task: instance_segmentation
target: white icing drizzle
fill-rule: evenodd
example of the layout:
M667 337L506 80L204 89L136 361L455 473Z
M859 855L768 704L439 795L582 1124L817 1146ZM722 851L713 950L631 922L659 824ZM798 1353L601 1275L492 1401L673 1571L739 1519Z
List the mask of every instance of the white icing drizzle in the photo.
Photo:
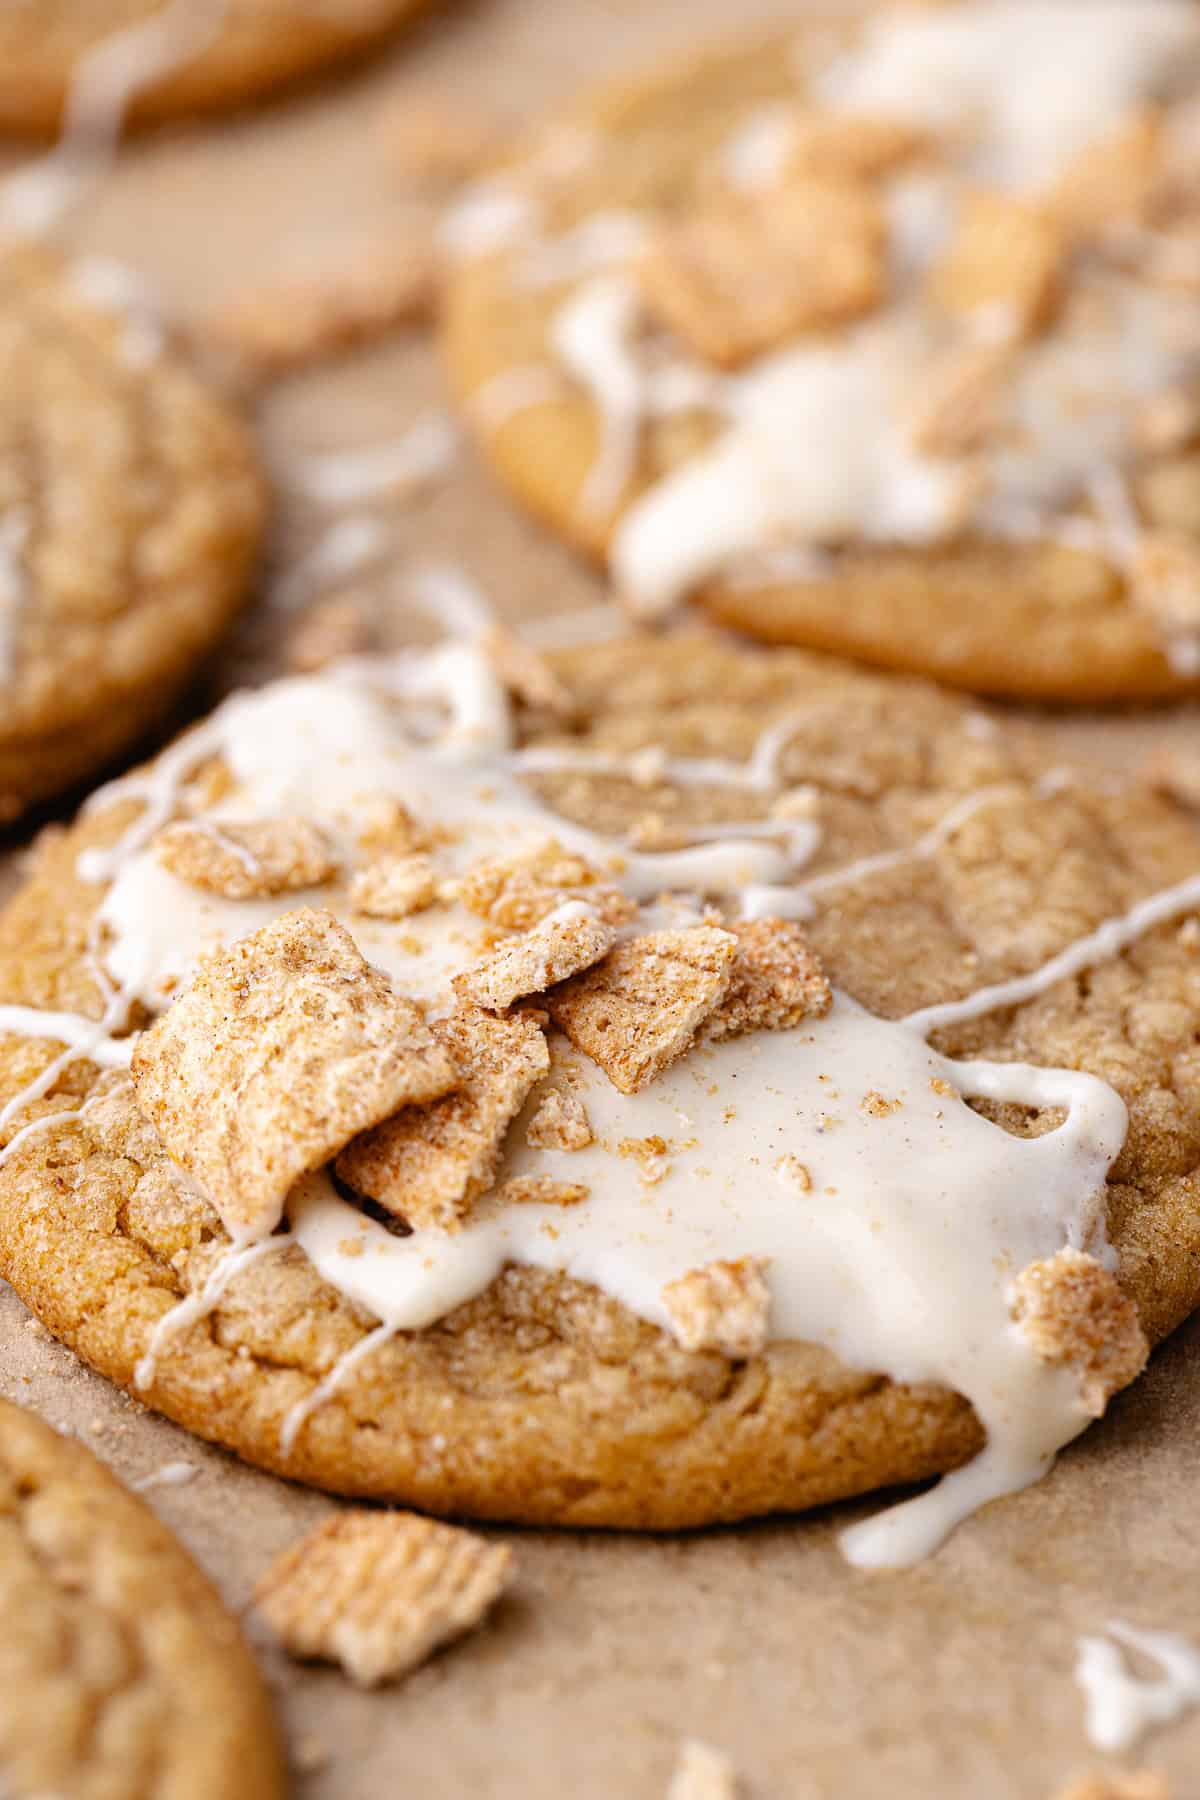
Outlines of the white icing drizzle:
M1084 1636L1079 1639L1075 1675L1085 1699L1085 1729L1092 1744L1104 1751L1114 1752L1128 1750L1155 1726L1171 1722L1189 1708L1200 1703L1200 1652L1184 1638L1169 1632L1138 1629L1117 1619L1106 1624L1107 1636ZM1160 1675L1142 1678L1129 1669L1121 1647L1159 1665Z
M594 1283L649 1320L670 1330L662 1286L711 1261L763 1257L772 1294L771 1336L822 1343L851 1366L948 1386L969 1398L989 1434L984 1454L926 1494L844 1534L845 1554L862 1565L906 1563L928 1552L967 1511L1035 1480L1089 1417L1070 1373L1039 1363L1009 1319L1008 1286L1021 1267L1070 1243L1113 1261L1103 1236L1104 1179L1126 1136L1126 1107L1109 1085L1082 1072L947 1059L925 1041L934 1027L1031 997L1086 964L1115 955L1151 927L1200 906L1200 875L1140 904L1028 975L902 1020L880 1020L840 993L827 1018L693 1050L632 1099L559 1038L554 1054L572 1068L595 1138L576 1152L531 1149L521 1120L510 1133L501 1177L537 1172L584 1183L589 1197L571 1209L480 1200L459 1232L394 1237L341 1198L323 1173L300 1183L289 1204L292 1237L230 1248L203 1284L160 1321L137 1379L145 1385L172 1334L210 1311L246 1259L295 1241L324 1276L381 1322L361 1355L395 1330L421 1329L487 1287L507 1261L523 1261ZM645 907L642 926L694 916L698 895L720 895L758 911L808 910L822 894L904 860L892 852L809 878L803 868L817 841L816 821L802 815L699 830L683 851L643 856L554 814L525 784L533 773L576 769L770 794L795 720L770 726L746 763L672 757L655 748L629 758L515 747L508 701L479 644L492 619L484 602L454 571L425 570L416 583L424 602L460 635L431 649L236 696L149 773L125 784L145 808L102 865L112 883L98 911L116 1010L134 996L159 1009L203 953L309 901L340 913L367 955L406 992L438 1009L448 1003L450 976L477 955L487 928L449 902L394 926L353 916L340 885L258 901L227 902L178 882L147 848L151 836L179 807L188 772L219 751L235 786L201 816L208 825L299 810L326 828L349 862L366 809L389 794L451 834L437 854L449 878L481 858L553 836L608 871ZM1006 1133L965 1104L976 1096L1063 1112L1063 1123L1032 1139ZM903 857L931 855L976 810L1008 790L996 787L963 797ZM335 1367L289 1422L288 1442L356 1364ZM668 1145L647 1167L620 1153L624 1140L658 1137ZM786 1157L809 1171L809 1185L764 1179ZM657 897L684 888L680 907Z
M79 1106L40 1116L18 1130L0 1150L0 1168L20 1148L32 1138L61 1125L76 1122L102 1100L109 1098L114 1089L105 1088L90 1097Z
M236 1276L269 1256L287 1248L290 1240L286 1235L247 1244L232 1244L223 1249L202 1285L168 1310L157 1322L151 1334L146 1351L135 1367L134 1376L135 1388L144 1391L154 1385L159 1360L172 1341L185 1329L211 1315Z
M171 1488L189 1484L200 1472L198 1466L183 1460L174 1460L161 1465L139 1480L130 1484L136 1492L146 1492L165 1487Z
M141 92L203 52L219 33L227 8L227 0L169 0L159 12L107 36L79 59L68 91L60 140L51 151L27 165L0 188L0 230L37 236L58 228L112 164L128 108Z
M634 472L643 410L641 371L629 345L641 309L635 284L627 275L611 275L595 278L574 295L557 314L552 325L552 345L564 368L584 386L594 401L601 420L601 444L579 497L579 508L584 515L605 516L618 504Z
M330 1371L313 1389L310 1394L295 1404L286 1415L280 1431L280 1448L285 1457L290 1455L300 1432L307 1420L341 1389L357 1368L371 1355L396 1335L396 1327L385 1323L377 1327L341 1356Z
M22 509L13 509L0 518L0 689L12 677L15 665L18 617L27 595L27 581L23 557L29 530L29 515Z
M389 532L383 521L370 515L354 515L334 521L318 538L308 553L299 559L270 584L267 599L273 608L285 612L298 610L306 605L319 593L344 581L385 559L390 546Z
M332 507L355 505L396 492L409 492L442 475L452 464L458 448L458 434L448 415L432 411L422 416L396 441L363 449L335 451L307 456L284 472L293 489L322 505Z

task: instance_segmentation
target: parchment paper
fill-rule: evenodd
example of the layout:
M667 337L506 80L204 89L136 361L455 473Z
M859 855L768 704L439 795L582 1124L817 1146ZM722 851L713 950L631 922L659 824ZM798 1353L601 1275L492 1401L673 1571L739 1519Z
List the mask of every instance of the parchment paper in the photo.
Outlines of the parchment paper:
M984 1511L915 1572L864 1576L840 1562L833 1533L866 1505L760 1526L673 1538L514 1532L520 1580L489 1626L391 1690L361 1696L334 1671L290 1666L247 1620L276 1691L298 1764L296 1791L305 1800L461 1799L655 1800L664 1793L680 1738L696 1734L732 1754L751 1800L925 1800L931 1795L1037 1798L1104 1759L1088 1749L1072 1670L1076 1637L1114 1617L1200 1636L1197 1524L1200 1323L1184 1329L1039 1487ZM237 121L159 136L129 149L78 225L81 244L145 268L184 317L333 241L398 222L405 205L381 166L371 128L386 102L429 85L517 119L592 79L736 25L800 16L781 0L743 0L733 19L719 0L466 0L444 6L367 70ZM90 1445L130 1481L183 1459L198 1472L186 1485L153 1489L150 1497L240 1610L265 1563L336 1504L248 1469L148 1414L85 1370L0 1288L0 1389ZM396 520L403 555L451 558L481 579L501 610L514 618L596 603L600 583L509 509L465 451L449 479ZM441 395L435 356L424 339L400 339L276 390L261 417L275 456L389 440ZM1158 741L1195 735L1195 711L1050 721L1066 746L1124 766ZM196 708L244 673L262 673L276 655L280 623L260 613L192 698ZM1200 1800L1200 1713L1158 1734L1144 1759L1173 1773L1178 1800ZM279 534L284 549L312 530L304 508L291 505ZM420 633L397 592L391 602L395 635ZM0 861L0 892L16 880L17 839Z

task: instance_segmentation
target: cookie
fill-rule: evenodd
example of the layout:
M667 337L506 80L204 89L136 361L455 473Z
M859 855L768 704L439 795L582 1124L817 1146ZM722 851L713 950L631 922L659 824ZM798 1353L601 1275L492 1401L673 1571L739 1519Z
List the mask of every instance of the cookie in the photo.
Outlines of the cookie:
M716 618L762 638L839 653L996 695L1083 702L1194 692L1200 672L1200 332L1197 327L1195 118L1200 80L1200 16L1189 0L1133 11L1109 0L885 8L858 25L809 26L790 38L701 58L585 99L526 137L452 212L442 232L455 258L444 309L444 355L458 399L496 473L522 505L608 569L633 614L648 620L691 595ZM1036 70L1037 103L1017 102Z
M129 123L148 124L199 113L223 110L263 97L288 83L323 71L367 50L422 7L423 0L243 0L169 6L164 30L160 0L48 0L35 6L7 6L0 15L0 131L43 135L59 129L73 81L87 71L89 55L120 36L145 63L146 81L138 84L127 115Z
M170 1793L202 1800L216 1794L262 1800L285 1794L283 1761L265 1688L236 1624L210 1584L168 1530L87 1451L16 1406L0 1400L0 1584L7 1624L0 1656L0 1777L11 1800L53 1793L86 1800Z
M246 595L264 526L265 486L249 433L224 400L166 340L160 325L126 295L121 272L89 259L67 262L39 249L11 248L0 255L0 823L107 762L163 714Z
M794 1509L958 1469L924 1497L868 1523L847 1547L859 1561L911 1561L976 1504L1035 1479L1198 1300L1200 829L1194 814L1126 779L1066 771L943 692L793 651L735 647L706 635L622 638L549 655L538 688L559 711L515 702L501 673L516 661L482 634L237 695L146 770L101 795L72 830L42 842L27 882L0 920L0 1274L83 1359L190 1429L292 1479L436 1512L541 1523L671 1528ZM397 919L363 898L363 871L406 857L428 863L420 903ZM322 877L301 891L281 885L282 820L301 815L323 835ZM398 1104L399 1085L424 1068L427 1096Z

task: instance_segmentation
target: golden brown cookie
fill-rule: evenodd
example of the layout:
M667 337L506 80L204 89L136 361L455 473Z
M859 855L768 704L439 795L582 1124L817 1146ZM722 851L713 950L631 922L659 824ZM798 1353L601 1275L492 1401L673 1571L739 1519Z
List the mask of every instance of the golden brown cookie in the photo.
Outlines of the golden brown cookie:
M696 637L618 640L549 659L572 707L572 730L518 705L511 716L470 647L275 687L232 703L139 785L42 844L27 884L0 920L0 1002L71 1016L2 1015L0 1271L48 1326L96 1368L197 1433L289 1478L444 1512L544 1523L676 1527L806 1506L960 1466L982 1446L979 1417L946 1382L840 1360L825 1341L797 1341L770 1324L782 1270L752 1241L758 1216L787 1221L815 1207L833 1224L856 1198L831 1194L823 1147L899 1132L878 1196L925 1165L908 1121L985 1130L984 1182L1010 1156L1040 1159L1012 1182L1043 1205L1078 1153L1082 1123L1054 1132L1078 1083L1114 1129L1081 1178L1105 1200L1068 1255L1056 1229L1002 1319L1080 1396L1077 1429L1198 1301L1200 1114L1198 823L1181 806L1125 781L1048 771L1040 751L929 687L867 676L795 651L741 650ZM334 913L399 992L444 1007L448 969L510 942L528 963L546 921L619 914L613 886L639 886L650 915L626 912L623 942L593 969L490 1015L473 1004L431 1027L459 1071L455 1091L359 1134L317 1186L318 1233L304 1180L287 1203L291 1234L250 1240L216 1163L184 1176L163 1147L210 1104L266 1167L293 1159L286 1089L234 1042L252 1018L284 1057L298 1096L345 1093L309 1166L365 1123L352 1055L303 1022L323 1018L319 932L298 907ZM556 1264L607 1183L667 1231L702 1200L706 1162L780 1084L771 1060L873 1016L889 1047L867 1051L854 1088L797 1089L795 1127L821 1109L803 1157L786 1120L752 1133L738 1195L753 1198L722 1259L633 1304ZM337 871L311 890L230 901L180 877L167 815L189 813L229 856L239 799L249 810L306 808L334 833ZM495 1225L525 1247L472 1268L460 1304L432 1301L421 1329L383 1324L370 1283L396 1257L472 1256ZM127 1030L186 984L196 952L244 934L246 948L207 963L201 996L221 982L229 1032L200 1005L132 1069L165 1107L161 1139L127 1079ZM932 1063L897 1092L912 1040L886 1023L1050 965L1026 998L995 999L931 1033L945 1059L988 1058L987 1097L963 1106L961 1060ZM426 854L441 874L431 904L396 921L356 912L356 874L381 854ZM372 787L376 738L409 713L428 734L436 693L459 697L461 739L383 756L405 798ZM802 924L741 922L728 915L741 882L775 880L786 855L800 863ZM1055 978L1052 960L1146 897L1192 878L1187 893ZM508 815L514 769L526 802L565 843L527 850ZM690 884L709 908L654 914L656 892ZM951 1210L965 1232L984 1205L974 1186ZM1091 1252L1104 1221L1121 1285ZM460 822L473 794L484 798L482 838ZM99 1068L60 1047L90 1031ZM417 1017L397 1030L396 1054L428 1030ZM713 851L714 866L646 859ZM913 1201L949 1164L937 1150ZM278 966L285 912L294 974ZM698 1185L672 1188L677 1161ZM176 1056L174 1099L161 1057Z
M193 114L227 109L264 96L292 81L312 75L362 53L421 8L425 0L225 0L196 0L191 14L176 2L168 11L166 43L173 28L179 47L170 71L137 91L128 115L132 124L147 124ZM89 52L117 34L146 26L165 10L161 0L41 0L37 5L7 5L0 14L0 130L24 134L46 134L58 129L72 80Z
M250 435L228 404L168 342L121 272L88 259L67 262L40 250L21 248L0 255L0 822L104 764L162 715L203 656L213 647L248 588L264 524L265 487Z
M267 1694L240 1632L211 1585L167 1529L88 1452L15 1405L0 1400L0 1590L7 1622L0 1654L0 1778L12 1800L55 1793L81 1800L133 1800L170 1791L182 1800L210 1800L213 1795L269 1800L285 1792L283 1760Z
M1098 0L1075 6L888 6L859 26L815 24L789 39L705 56L588 96L524 137L448 219L444 237L456 257L444 310L444 351L452 385L496 473L522 505L608 569L634 614L649 619L690 595L721 620L752 633L1008 696L1090 702L1194 692L1200 663L1200 334L1195 327L1196 186L1184 129L1195 108L1200 16L1183 0L1134 16ZM1049 71L1028 109L1013 101L1031 67Z

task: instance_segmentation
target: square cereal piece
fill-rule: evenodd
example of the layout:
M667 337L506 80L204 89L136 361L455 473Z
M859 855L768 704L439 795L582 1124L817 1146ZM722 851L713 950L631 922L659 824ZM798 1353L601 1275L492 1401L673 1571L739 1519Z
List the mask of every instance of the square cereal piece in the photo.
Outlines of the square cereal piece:
M653 933L619 944L598 967L575 977L547 995L547 1007L554 1022L576 1046L597 1062L620 1092L636 1093L691 1046L702 1023L708 1018L730 989L738 940L732 933L706 925Z
M460 998L494 1012L503 1012L521 998L544 992L547 988L597 963L615 944L615 931L581 902L569 902L526 933L500 944L466 971L454 977L453 985Z
M524 1013L498 1019L479 1009L465 1008L434 1026L437 1039L458 1070L458 1091L429 1108L411 1106L351 1143L337 1160L337 1173L350 1187L404 1220L413 1229L457 1229L476 1198L493 1184L509 1127L536 1083L549 1071L549 1056L542 1024Z
M1065 229L1045 209L1005 194L977 191L964 198L957 232L943 260L933 269L930 279L931 299L947 313L959 317L994 310L1016 334L1025 335L1047 326L1061 296L1068 245Z
M584 1100L569 1087L553 1087L545 1093L526 1128L526 1142L530 1147L571 1151L585 1148L594 1141L591 1126Z
M398 1677L418 1666L436 1649L478 1625L513 1577L512 1550L469 1532L408 1513L363 1510L336 1514L275 1560L255 1589L255 1602L268 1623L291 1656L339 1663L354 1682L366 1688Z
M354 911L368 917L395 920L402 919L431 906L437 897L438 883L433 863L426 855L381 856L354 874L350 889L350 904Z
M697 1042L714 1042L756 1030L787 1030L809 1017L824 1017L832 1003L832 989L801 928L780 918L735 921L727 927L737 940L729 989L700 1027Z
M489 858L474 865L458 883L458 900L469 910L508 930L527 930L571 900L582 900L607 923L617 925L627 922L636 915L636 905L581 856L552 839L507 858Z
M321 885L333 877L337 867L328 838L314 823L299 816L241 821L184 820L166 826L154 839L155 854L170 873L191 885L233 900L259 898Z
M1019 1273L1011 1288L1010 1311L1020 1333L1039 1360L1054 1365L1069 1365L1079 1373L1084 1402L1094 1417L1102 1415L1111 1395L1134 1380L1145 1365L1150 1351L1133 1303L1123 1294L1113 1274L1088 1254L1066 1247L1051 1258L1031 1263Z
M736 1261L717 1261L704 1266L663 1287L661 1296L677 1341L687 1351L714 1350L732 1359L744 1359L758 1354L766 1346L771 1294L766 1279L766 1262L758 1258L742 1258Z
M448 1049L434 1038L418 1006L394 994L387 980L366 963L349 935L329 913L304 909L288 914L205 961L193 982L135 1045L131 1070L139 1107L155 1126L169 1154L205 1190L233 1238L243 1240L272 1231L294 1182L327 1160L353 1137L408 1104L427 1102L447 1093L459 1079Z
M1069 162L1049 199L1049 206L1076 243L1106 236L1115 226L1143 223L1158 192L1164 169L1164 134L1161 116L1156 109L1144 109L1129 116L1115 132L1088 145Z
M700 1740L688 1739L682 1745L667 1793L667 1800L737 1800L738 1786L731 1758Z
M1144 533L1136 551L1129 573L1130 594L1135 604L1166 634L1200 634L1200 544L1188 534L1163 530Z
M886 287L886 232L879 202L857 185L800 178L766 194L722 198L681 221L664 224L640 261L637 273L648 309L702 358L723 367L736 367L798 335L845 322L872 310L883 300Z

